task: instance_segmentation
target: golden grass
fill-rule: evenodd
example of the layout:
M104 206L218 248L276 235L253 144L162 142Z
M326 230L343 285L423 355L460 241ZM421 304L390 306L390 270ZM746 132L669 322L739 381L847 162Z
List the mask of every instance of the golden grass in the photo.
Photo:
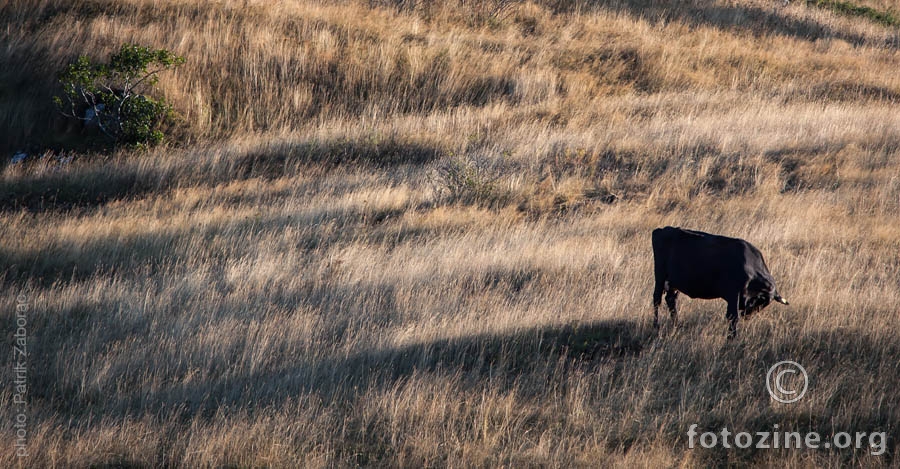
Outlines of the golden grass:
M189 59L185 66L163 77L159 91L171 99L182 119L168 148L7 165L0 176L0 330L13 337L17 294L29 297L28 458L17 458L10 438L0 450L2 467L294 467L375 466L428 467L872 466L897 463L900 278L900 132L897 30L793 2L732 1L660 2L333 2L18 0L2 4L0 120L8 136L0 151L77 146L79 131L52 117L53 72L82 52L100 58L126 40L167 48ZM651 328L652 228L678 225L745 238L760 248L790 306L775 305L740 326L740 338L726 341L723 302L683 299L679 327ZM885 431L890 439L884 456L855 451L688 449L686 431L693 422L709 430L756 431ZM801 362L811 374L810 393L798 404L781 405L768 397L764 380L767 367L785 358ZM12 403L12 366L3 366L0 399ZM479 169L464 184L447 179L448 168ZM2 407L0 421L10 436L15 408Z

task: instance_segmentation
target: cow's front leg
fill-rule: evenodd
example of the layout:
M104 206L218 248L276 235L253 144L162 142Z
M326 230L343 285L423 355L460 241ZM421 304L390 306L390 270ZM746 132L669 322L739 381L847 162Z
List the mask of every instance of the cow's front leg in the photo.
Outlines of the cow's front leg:
M726 318L729 322L728 338L731 339L736 337L737 333L737 325L739 317L739 308L740 298L736 297L728 300L728 304L727 309Z
M677 290L670 288L666 294L666 303L669 310L671 320L673 321L673 324L677 323L677 307L676 302L678 293Z

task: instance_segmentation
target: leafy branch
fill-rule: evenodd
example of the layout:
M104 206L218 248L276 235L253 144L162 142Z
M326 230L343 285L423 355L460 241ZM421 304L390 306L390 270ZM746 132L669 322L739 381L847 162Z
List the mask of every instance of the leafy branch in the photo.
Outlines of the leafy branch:
M162 98L156 99L147 94L158 82L160 73L182 65L186 60L164 49L153 49L133 44L125 44L104 63L93 63L87 56L82 56L59 74L59 80L63 87L64 97L54 96L55 102L65 116L83 121L90 125L96 125L101 132L115 142L136 145L156 144L162 141L163 135L159 128L165 119L171 115L171 106Z

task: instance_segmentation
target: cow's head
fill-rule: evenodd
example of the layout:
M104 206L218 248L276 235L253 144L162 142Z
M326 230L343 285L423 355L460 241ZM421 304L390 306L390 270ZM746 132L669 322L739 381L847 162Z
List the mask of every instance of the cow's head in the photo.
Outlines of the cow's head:
M761 277L750 282L747 288L744 307L742 317L747 318L760 311L770 304L773 300L788 306L788 301L779 295L775 289L774 285L768 280Z
M755 294L747 297L742 314L743 318L748 318L757 312L763 309L770 304L772 298L769 292L758 292Z

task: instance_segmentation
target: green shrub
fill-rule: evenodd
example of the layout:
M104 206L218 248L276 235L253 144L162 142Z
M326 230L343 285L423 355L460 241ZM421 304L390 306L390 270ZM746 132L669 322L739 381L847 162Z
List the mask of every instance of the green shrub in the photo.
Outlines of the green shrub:
M157 50L132 44L123 44L118 52L111 55L107 63L93 63L87 56L82 56L59 74L59 80L64 90L64 96L53 99L66 116L84 121L88 125L95 126L107 137L117 143L141 147L160 143L163 139L162 124L172 116L172 109L165 99L151 97L148 93L158 82L158 74L183 64L185 59L164 49Z

